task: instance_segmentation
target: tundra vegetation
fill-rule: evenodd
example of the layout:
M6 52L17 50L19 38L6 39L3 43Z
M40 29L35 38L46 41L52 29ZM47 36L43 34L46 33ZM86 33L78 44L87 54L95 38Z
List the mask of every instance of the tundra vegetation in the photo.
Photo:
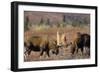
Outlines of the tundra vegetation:
M35 12L25 11L24 14L24 60L25 62L32 61L37 61L54 60L62 60L79 59L85 59L90 58L90 26L90 15L88 14L70 13L59 13L41 12ZM77 33L79 32L81 36L77 36ZM85 45L88 43L89 45ZM80 46L79 44L81 44L81 48ZM84 49L85 47L85 51Z

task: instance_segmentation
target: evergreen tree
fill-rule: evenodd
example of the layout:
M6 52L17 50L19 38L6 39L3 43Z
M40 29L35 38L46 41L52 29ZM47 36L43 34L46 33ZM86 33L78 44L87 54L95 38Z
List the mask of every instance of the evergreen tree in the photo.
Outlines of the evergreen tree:
M27 15L24 22L24 31L28 30L29 18Z
M40 23L41 24L45 23L44 22L43 18L41 18Z
M63 15L63 22L66 22L66 17L67 16Z
M47 21L47 25L50 25L50 19L48 17Z

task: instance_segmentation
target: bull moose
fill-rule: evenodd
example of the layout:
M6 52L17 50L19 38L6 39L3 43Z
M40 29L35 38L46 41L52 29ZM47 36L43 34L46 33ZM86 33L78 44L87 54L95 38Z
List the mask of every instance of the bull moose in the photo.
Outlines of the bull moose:
M71 51L73 55L76 51L77 54L79 49L80 49L82 54L83 54L85 48L86 50L86 48L90 49L90 35L85 33L81 34L83 33L77 32L77 36L71 44L71 47L72 51Z
M28 46L25 42L24 45L26 48L25 54L26 54L30 55L31 51L40 52L40 56L42 56L44 52L46 53L48 57L50 57L49 53L51 49L52 51L52 53L57 55L58 54L58 50L56 46L56 42L57 41L53 40L52 41L46 38L38 37L35 37L31 38L28 42Z

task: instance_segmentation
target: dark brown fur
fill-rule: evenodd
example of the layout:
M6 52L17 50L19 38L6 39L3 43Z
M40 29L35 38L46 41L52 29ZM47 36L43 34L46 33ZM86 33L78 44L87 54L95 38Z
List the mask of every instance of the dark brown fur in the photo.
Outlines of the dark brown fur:
M72 51L71 51L73 55L76 51L77 54L79 49L80 49L83 55L84 46L85 47L86 47L90 49L90 35L86 34L77 33L77 38L73 41L71 45Z

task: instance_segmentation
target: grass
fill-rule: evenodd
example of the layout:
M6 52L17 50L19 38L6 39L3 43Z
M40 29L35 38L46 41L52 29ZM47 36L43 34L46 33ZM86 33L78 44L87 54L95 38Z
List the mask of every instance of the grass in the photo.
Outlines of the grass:
M29 40L33 40L31 38L35 36L44 37L44 38L47 37L52 40L54 39L55 41L56 37L56 34L58 30L60 33L61 34L65 33L66 35L67 40L68 42L73 41L74 38L76 33L78 32L90 34L90 27L87 25L82 26L84 27L77 27L79 26L74 27L70 25L69 25L65 27L58 27L60 28L55 27L49 28L51 27L42 26L35 28L37 27L31 27L28 31L24 32L24 41L28 42ZM68 59L66 60L73 59L85 59L91 57L87 55L80 55L80 51L79 54L77 54L73 56L72 56L70 52L71 48L69 47L66 48L60 49L60 51L59 55L56 55L58 56L51 54L53 53L50 53L51 57L47 57L45 53L44 54L41 58L40 56L40 52L36 52L32 51L30 56L28 56L25 58L24 59L25 62L30 61L37 61L52 60L64 60Z

